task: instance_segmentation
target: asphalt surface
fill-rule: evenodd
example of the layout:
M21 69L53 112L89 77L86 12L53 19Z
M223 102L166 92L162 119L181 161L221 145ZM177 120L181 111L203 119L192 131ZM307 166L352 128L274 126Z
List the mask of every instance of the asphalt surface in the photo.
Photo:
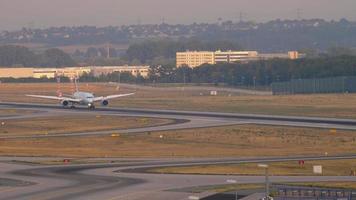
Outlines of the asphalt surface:
M95 164L52 166L29 165L28 162L44 159L54 159L52 158L26 158L0 157L0 200L27 199L43 200L48 199L89 199L112 200L116 199L125 200L147 199L151 200L175 200L186 199L190 196L204 197L212 194L209 192L196 194L191 192L189 188L203 186L227 184L226 180L233 179L240 183L264 183L264 177L256 176L203 175L172 175L146 173L147 169L159 167L222 164L270 162L304 160L322 160L355 159L356 155L342 155L344 156L328 157L319 156L313 157L258 158L243 159L239 158L217 159L183 159L171 160L167 159L139 160L118 160L114 163L108 164ZM0 117L1 120L54 116L74 113L78 114L150 117L174 119L174 123L153 127L135 128L131 129L46 135L18 136L1 136L0 139L10 139L46 137L66 137L110 134L114 131L118 131L123 134L137 134L154 131L174 130L243 124L258 124L337 129L356 130L356 120L344 119L302 117L255 115L224 113L179 111L163 110L135 109L102 108L92 111L82 108L71 110L52 105L1 103L0 108L6 108L32 110L37 112L21 115ZM324 176L306 177L301 176L297 177L277 176L271 178L271 182L303 182L336 181L340 182L349 181L356 181L356 177L328 177Z
M195 196L204 197L213 193L209 192L198 193L192 193L189 187L210 186L227 184L227 180L233 179L242 184L253 183L264 183L264 177L260 176L240 176L218 175L176 175L154 174L146 173L143 169L155 167L193 165L210 165L216 163L225 163L254 162L281 161L298 159L300 158L269 158L265 160L261 159L252 160L254 159L245 160L241 159L199 160L180 159L176 160L146 160L142 161L128 160L121 160L119 164L101 164L79 165L55 166L38 166L24 165L6 162L14 158L1 158L0 168L1 168L0 176L10 180L34 183L24 186L6 186L0 187L0 199L78 199L131 199L150 199L154 200L167 199L188 199L189 196ZM307 182L336 181L340 182L349 181L356 181L355 177L347 176L343 177L311 176L275 176L270 178L272 182ZM18 160L34 160L37 158L16 158ZM342 159L338 158L328 157L323 159ZM321 159L318 156L314 159ZM139 170L135 172L132 170Z
M240 114L228 113L206 112L185 111L163 110L141 109L113 108L99 108L94 111L90 111L86 108L78 108L73 110L69 109L65 109L57 105L40 104L0 103L0 108L25 109L32 109L37 111L34 115L13 116L12 119L28 118L32 117L58 115L70 114L105 115L125 116L144 117L163 118L176 120L175 123L152 127L125 129L112 130L88 132L80 132L60 134L38 135L32 135L0 136L0 139L36 138L53 137L71 137L95 135L111 134L115 131L121 134L136 134L161 131L187 129L212 127L232 125L243 124L249 124L270 125L283 126L306 127L332 129L356 130L356 120L348 119L325 118L315 117L280 116L270 115ZM4 117L1 119L4 120L8 118Z

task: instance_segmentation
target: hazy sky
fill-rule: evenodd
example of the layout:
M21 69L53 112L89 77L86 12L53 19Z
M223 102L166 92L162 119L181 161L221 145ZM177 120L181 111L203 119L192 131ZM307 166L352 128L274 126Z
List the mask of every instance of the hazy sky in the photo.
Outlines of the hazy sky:
M238 20L241 12L243 13L243 18L247 20L264 21L279 18L289 18L295 19L298 15L298 9L300 9L300 13L303 18L312 18L339 19L344 17L351 20L356 20L356 0L0 0L0 30L11 29L9 30L18 29L24 26L30 26L38 28L53 26L70 25L95 25L99 26L144 23L159 23L164 18L166 23L216 22L218 18L227 19Z

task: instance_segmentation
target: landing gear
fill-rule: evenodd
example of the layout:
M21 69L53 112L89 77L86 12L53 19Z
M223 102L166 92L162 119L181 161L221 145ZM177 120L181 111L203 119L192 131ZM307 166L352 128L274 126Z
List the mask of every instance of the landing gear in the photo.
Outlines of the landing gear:
M95 109L95 105L91 104L89 104L88 107L89 109L94 110Z
M74 103L71 103L70 105L70 109L75 109L76 108Z

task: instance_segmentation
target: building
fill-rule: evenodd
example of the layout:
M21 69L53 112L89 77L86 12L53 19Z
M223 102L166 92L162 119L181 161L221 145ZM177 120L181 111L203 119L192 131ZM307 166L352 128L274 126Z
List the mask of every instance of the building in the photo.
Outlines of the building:
M299 52L297 51L289 51L288 53L289 59L296 60L294 59L299 59L300 57Z
M71 79L82 76L83 74L87 74L91 73L91 69L88 67L69 67L67 68L61 68L57 69L56 73L56 77L60 76L67 77L71 78Z
M87 67L78 67L56 68L0 68L0 78L48 78L63 77L67 77L71 79L82 76L84 74L92 74L95 76L99 76L103 74L105 75L116 72L121 72L121 73L125 72L130 73L134 76L138 76L139 74L144 77L148 77L149 73L149 66L91 66Z
M0 68L0 78L10 78L8 77L17 78L29 78L33 77L33 68Z
M276 58L283 59L291 59L293 60L298 59L302 57L303 57L299 52L295 51L290 51L286 53L277 53L263 54L259 54L258 58L261 60L276 59Z
M57 69L55 68L33 68L32 70L33 72L33 76L31 77L36 78L55 78L57 73Z
M176 66L178 67L185 66L185 65L193 68L196 67L200 66L204 64L215 64L215 59L214 52L204 51L188 51L186 52L177 52L176 57Z
M91 66L89 67L94 76L106 75L108 74L117 72L122 73L129 73L133 75L133 76L137 76L139 75L145 78L148 77L149 73L150 66L129 66L125 65L127 66Z
M71 79L82 76L85 73L89 73L91 72L90 68L86 67L70 67L66 68L32 68L33 72L33 78L48 78L63 77L67 77Z
M216 51L214 54L215 59L215 63L230 63L247 61L255 59L259 58L258 57L258 52L256 51Z
M280 53L260 54L256 51L217 51L213 52L207 51L189 51L185 52L177 52L176 57L176 66L179 67L186 65L192 68L200 66L204 64L232 63L241 62L246 62L258 60L265 60L278 58L283 59L298 59L304 56L298 53L300 52L294 51L290 51L286 53Z

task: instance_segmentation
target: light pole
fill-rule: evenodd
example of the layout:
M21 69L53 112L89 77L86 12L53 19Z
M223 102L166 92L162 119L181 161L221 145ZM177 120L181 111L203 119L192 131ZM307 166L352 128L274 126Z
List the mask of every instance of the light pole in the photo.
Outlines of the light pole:
M230 179L230 180L225 181L230 184L236 184L237 182L237 180ZM238 199L237 190L235 192L235 200L237 200Z
M268 200L269 200L269 178L268 171L269 165L265 164L258 164L258 167L266 169L265 170L265 199Z
M253 78L254 90L255 95L256 93L256 81L257 77L255 75Z
M185 91L186 81L185 68L183 68L183 97L185 97Z
M121 79L121 73L119 70L118 75L118 88L117 86L118 90L120 89Z

